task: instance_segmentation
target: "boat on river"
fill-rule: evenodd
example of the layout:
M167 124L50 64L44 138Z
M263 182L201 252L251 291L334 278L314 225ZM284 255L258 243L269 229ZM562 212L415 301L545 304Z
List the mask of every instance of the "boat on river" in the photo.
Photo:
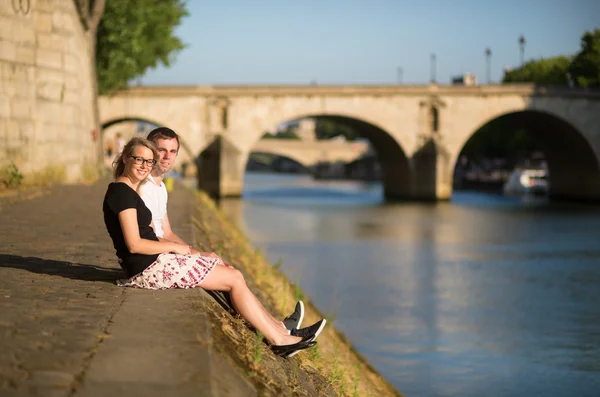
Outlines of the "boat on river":
M549 177L547 169L515 169L509 176L503 187L503 191L505 195L509 196L538 195L547 195L549 190Z

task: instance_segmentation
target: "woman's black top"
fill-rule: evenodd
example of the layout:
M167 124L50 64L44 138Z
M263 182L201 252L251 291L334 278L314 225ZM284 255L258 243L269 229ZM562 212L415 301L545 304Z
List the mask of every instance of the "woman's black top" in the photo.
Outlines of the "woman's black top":
M128 250L118 216L121 211L131 208L135 208L137 212L137 219L140 237L144 239L159 241L150 224L152 220L152 214L136 191L124 183L118 182L114 182L109 184L104 200L103 205L104 221L108 232L112 240L117 255L121 260L121 266L125 272L128 278L140 273L148 267L157 259L158 255L133 254Z

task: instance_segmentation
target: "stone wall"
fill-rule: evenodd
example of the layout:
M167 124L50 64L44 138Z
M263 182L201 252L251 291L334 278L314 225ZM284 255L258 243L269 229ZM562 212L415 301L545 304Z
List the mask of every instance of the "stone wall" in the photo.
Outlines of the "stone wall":
M73 0L28 0L16 1L2 0L0 4L0 170L13 161L25 176L43 176L49 172L59 176L64 182L80 182L84 177L85 170L95 166L99 150L93 135L93 91L88 43ZM24 7L20 11L19 3Z

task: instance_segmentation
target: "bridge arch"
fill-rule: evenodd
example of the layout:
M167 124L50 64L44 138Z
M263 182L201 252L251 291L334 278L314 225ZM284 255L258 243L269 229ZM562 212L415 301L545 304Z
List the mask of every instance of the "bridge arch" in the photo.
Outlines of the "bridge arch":
M120 117L101 122L101 137L105 130L117 124L128 122L142 122L153 125L157 127L162 126L169 126L143 117L129 116L123 116L125 117ZM179 159L176 163L176 166L181 167L184 162L186 162L193 167L197 164L192 160L196 157L183 136L178 131L174 130L178 134L180 143Z
M305 160L293 155L289 156L283 153L279 153L273 150L264 150L251 151L251 155L263 156L265 155L269 157L273 162L277 162L282 160L287 162L294 167L294 172L298 172L299 169L303 173L308 173L310 169L308 165L302 161Z
M280 119L265 129L271 128L284 122L302 119L311 118L316 120L325 119L331 120L337 123L349 126L370 142L381 168L381 177L385 199L401 199L409 197L411 184L409 160L404 150L393 136L374 122L366 121L363 117L349 116L344 114L334 113L310 113L308 114L298 114L286 119ZM255 139L250 148L243 162L245 164L252 149L260 139L262 133L256 131L253 135ZM288 157L294 158L288 154L284 154Z
M265 154L289 160L298 164L305 168L309 168L310 164L301 156L291 153L285 151L285 150L281 151L272 149L264 148L260 148L260 150L252 150L251 153L256 154Z
M496 116L483 123L471 133L463 137L459 145L460 150L455 150L450 164L455 164L469 140L486 128L504 126L512 128L524 128L538 142L545 155L550 176L550 197L556 199L587 199L596 199L600 193L600 162L598 156L586 134L559 115L546 111L542 111L530 107L522 110L510 111Z

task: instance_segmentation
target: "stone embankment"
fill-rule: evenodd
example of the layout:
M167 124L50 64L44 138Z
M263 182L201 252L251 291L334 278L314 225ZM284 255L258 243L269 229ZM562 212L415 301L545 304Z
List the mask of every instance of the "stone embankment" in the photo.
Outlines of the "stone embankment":
M103 225L101 206L107 180L88 186L55 186L42 194L22 195L20 200L0 200L0 345L0 396L104 396L113 395L144 396L212 396L349 395L364 396L399 395L396 391L356 353L334 326L328 326L320 337L318 346L289 359L276 358L242 320L228 315L202 289L159 291L122 289L113 282L121 276L112 245ZM178 185L170 198L169 214L178 233L204 250L218 251L245 274L249 284L268 308L277 313L289 312L302 293L261 257L204 195L196 195ZM316 320L320 315L305 296L308 322Z

